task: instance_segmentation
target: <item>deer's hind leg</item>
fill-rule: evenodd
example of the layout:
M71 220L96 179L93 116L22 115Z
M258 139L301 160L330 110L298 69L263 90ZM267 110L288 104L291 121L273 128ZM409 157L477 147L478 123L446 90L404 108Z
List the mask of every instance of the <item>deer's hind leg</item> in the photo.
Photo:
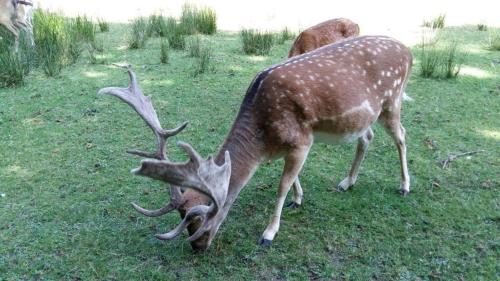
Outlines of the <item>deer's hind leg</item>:
M355 184L358 176L360 166L365 156L366 151L370 143L374 136L372 129L368 127L368 130L360 137L359 137L355 156L349 173L347 177L345 178L338 184L337 189L340 191L346 191L350 187Z
M293 200L289 203L288 203L286 207L293 209L300 207L300 206L302 202L303 195L303 191L300 182L298 175L292 186L293 192Z
M406 141L405 136L406 132L400 121L400 112L398 109L397 111L385 110L380 116L379 120L382 124L388 133L393 139L397 147L400 159L401 175L400 193L404 196L410 192L410 178L407 165L406 148ZM392 108L398 108L397 106Z

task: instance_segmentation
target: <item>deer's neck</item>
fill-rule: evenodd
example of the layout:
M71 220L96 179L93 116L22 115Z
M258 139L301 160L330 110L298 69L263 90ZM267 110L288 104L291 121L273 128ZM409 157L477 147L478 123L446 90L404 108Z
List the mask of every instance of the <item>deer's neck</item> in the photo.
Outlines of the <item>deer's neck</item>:
M229 151L231 159L231 176L228 191L227 198L224 204L222 211L219 216L217 226L214 231L216 231L224 219L239 193L248 182L264 158L264 150L262 136L251 109L242 106L238 115L215 160L219 165L224 163L224 155L225 151Z

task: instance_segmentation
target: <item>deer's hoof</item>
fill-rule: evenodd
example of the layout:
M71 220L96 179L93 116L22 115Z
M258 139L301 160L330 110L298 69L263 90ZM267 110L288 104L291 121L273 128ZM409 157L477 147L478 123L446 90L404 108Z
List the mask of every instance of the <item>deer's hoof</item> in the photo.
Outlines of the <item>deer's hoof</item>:
M297 203L293 201L291 202L290 203L286 205L286 207L292 209L296 209L300 207L300 204Z
M271 246L272 242L272 240L268 240L268 239L261 238L259 241L259 245L262 247L265 247L266 248Z
M349 177L347 177L341 181L337 186L337 191L344 192L346 191L353 185L350 180Z
M409 190L404 190L402 189L399 191L400 195L405 196L409 195L410 190L409 192Z

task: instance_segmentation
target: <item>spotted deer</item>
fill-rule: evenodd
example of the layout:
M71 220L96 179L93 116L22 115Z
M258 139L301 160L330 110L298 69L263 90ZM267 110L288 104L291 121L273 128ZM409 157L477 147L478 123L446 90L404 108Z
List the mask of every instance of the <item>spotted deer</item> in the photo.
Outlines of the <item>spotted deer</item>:
M161 128L149 98L144 97L131 70L129 70L131 85L127 88L104 88L98 92L116 95L132 106L155 132L159 152L153 153L131 152L151 158L142 160L139 167L132 170L133 174L145 176L171 184L171 201L160 209L151 211L133 204L138 211L147 216L159 216L175 209L179 211L183 219L177 227L168 233L155 235L160 239L172 239L187 228L190 235L188 239L195 250L204 250L208 247L238 195L263 161L283 157L285 163L278 189L277 203L270 222L260 238L260 245L269 246L279 229L282 209L288 192L301 169L314 142L333 144L358 141L356 152L349 174L337 185L342 192L355 184L361 163L370 142L374 136L371 126L378 120L394 140L400 157L401 177L400 193L406 195L411 190L406 158L405 131L400 121L402 95L408 80L412 61L412 54L402 43L385 36L365 36L325 46L308 53L294 57L260 72L249 86L233 125L215 157L202 158L189 144L181 142L177 144L190 156L186 163L174 163L166 160L163 147L165 138L181 131L185 124L167 133ZM293 204L299 206L302 202L303 193L300 186L293 185Z
M348 19L342 18L337 19L334 19L323 22L309 28L301 32L294 42L288 56L289 58L295 56L311 51L325 45L331 44L347 38L355 37L359 35L359 25Z

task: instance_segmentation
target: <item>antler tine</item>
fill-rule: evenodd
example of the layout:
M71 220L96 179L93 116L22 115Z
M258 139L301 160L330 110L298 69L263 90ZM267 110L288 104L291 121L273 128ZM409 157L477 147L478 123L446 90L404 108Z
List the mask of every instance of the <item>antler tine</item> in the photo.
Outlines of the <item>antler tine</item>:
M167 233L154 235L159 239L162 240L169 240L174 238L180 234L185 229L198 217L201 217L204 221L205 215L210 207L205 205L199 205L190 209L181 222L176 228L169 232Z
M132 206L140 213L146 216L151 217L157 217L165 214L171 211L176 209L176 206L171 202L170 202L159 209L151 211L143 208L132 202L131 201Z
M182 201L182 194L180 188L181 187L171 185L170 188L170 202L165 205L159 209L155 210L149 210L141 207L133 202L131 202L132 206L140 213L146 216L151 217L158 217L178 208Z
M152 104L151 99L143 94L138 84L135 73L132 70L130 65L124 65L112 64L118 67L126 69L128 73L130 81L130 85L126 88L112 87L103 88L98 91L98 94L109 94L117 97L132 107L152 130L156 137L157 151L152 153L135 150L129 150L128 153L145 157L163 160L167 159L165 146L167 138L175 135L182 131L187 126L188 122L185 122L176 128L169 130L164 130L161 126L155 110Z

